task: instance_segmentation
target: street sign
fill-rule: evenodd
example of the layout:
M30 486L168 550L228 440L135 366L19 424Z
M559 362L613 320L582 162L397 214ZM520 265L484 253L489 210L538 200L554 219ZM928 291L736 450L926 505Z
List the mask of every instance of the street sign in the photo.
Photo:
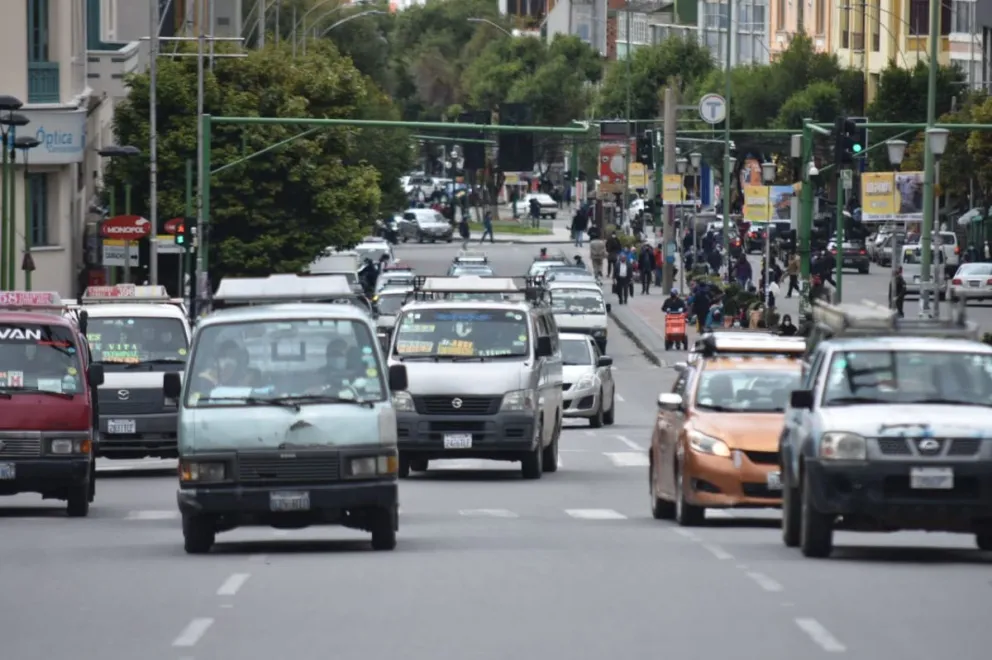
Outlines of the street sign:
M146 219L137 215L120 215L104 220L101 225L100 230L102 238L129 241L139 240L148 236L152 231L151 223Z
M842 184L844 190L852 190L853 186L853 170L849 169L844 169L840 171Z
M177 217L169 220L165 222L164 226L164 230L166 234L175 235L178 226L184 223L185 218L181 217Z
M714 125L724 121L727 114L727 105L725 99L718 94L705 94L700 100L698 108L701 119L709 124Z

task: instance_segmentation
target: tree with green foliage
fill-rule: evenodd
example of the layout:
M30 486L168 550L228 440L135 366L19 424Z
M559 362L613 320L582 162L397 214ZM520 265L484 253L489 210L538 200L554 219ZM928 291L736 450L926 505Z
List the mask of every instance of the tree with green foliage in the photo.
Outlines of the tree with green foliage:
M214 277L261 275L302 270L327 246L352 246L365 234L383 202L383 186L388 190L409 167L408 137L388 132L337 127L317 129L261 156L243 161L211 177L210 260ZM384 95L329 43L316 43L307 56L293 59L287 43L252 51L244 59L220 59L205 79L205 111L215 116L394 118L397 113ZM185 161L196 156L196 58L161 58L158 73L159 181L158 218L184 216ZM142 157L111 162L104 181L119 188L125 181L135 185L135 212L147 216L149 199L147 169L149 79L145 74L128 78L129 95L116 109L114 126L117 142L142 147ZM309 130L304 126L256 126L218 125L211 134L212 168L235 163L251 154Z

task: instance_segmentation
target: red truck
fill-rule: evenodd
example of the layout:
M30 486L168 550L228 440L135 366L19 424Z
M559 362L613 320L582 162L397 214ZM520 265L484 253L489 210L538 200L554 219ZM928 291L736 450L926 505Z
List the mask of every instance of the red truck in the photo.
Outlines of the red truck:
M102 365L91 365L85 336L86 314L72 315L55 292L0 292L0 496L29 492L41 494L44 499L66 500L67 514L72 517L86 516L95 493L94 435L98 426L96 390L104 378Z

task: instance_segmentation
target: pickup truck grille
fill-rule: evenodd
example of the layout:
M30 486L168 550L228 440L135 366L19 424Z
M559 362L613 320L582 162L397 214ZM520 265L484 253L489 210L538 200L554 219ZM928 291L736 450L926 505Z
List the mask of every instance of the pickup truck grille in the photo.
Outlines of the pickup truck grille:
M891 438L880 438L876 440L880 453L886 456L901 456L923 458L921 459L956 457L960 458L975 457L980 451L983 440L976 438L931 438L923 439ZM934 440L940 445L936 451L923 451L918 447L921 440Z
M40 438L0 438L0 458L31 457L41 455L41 442Z
M286 458L286 451L277 453L264 453L238 454L237 469L238 480L245 483L264 482L299 482L336 481L340 479L340 456L336 453L304 454Z
M415 406L418 413L436 415L489 415L498 413L501 402L501 397L490 397L446 395L444 396L426 396L414 397Z

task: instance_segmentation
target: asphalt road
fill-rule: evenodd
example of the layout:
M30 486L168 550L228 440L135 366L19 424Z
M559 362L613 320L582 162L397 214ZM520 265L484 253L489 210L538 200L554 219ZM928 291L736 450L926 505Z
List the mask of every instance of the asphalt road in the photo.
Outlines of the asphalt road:
M400 543L393 553L370 552L365 534L330 528L283 532L255 528L221 535L215 551L205 558L184 555L175 502L176 481L170 472L141 473L141 462L102 466L97 498L89 519L66 519L61 504L26 495L0 500L0 656L4 660L322 660L395 659L522 660L668 657L690 660L719 657L771 660L805 660L833 655L869 660L983 659L989 657L988 602L992 599L991 556L972 551L972 538L946 535L838 535L839 550L831 561L808 560L781 545L775 513L712 516L708 526L690 531L650 518L646 485L646 453L657 393L672 386L673 371L653 366L613 327L608 352L614 357L619 395L617 425L594 431L573 421L562 438L562 470L535 482L521 481L516 464L458 462L402 482ZM403 246L398 253L427 275L443 273L457 246ZM536 248L503 244L488 251L500 274L522 273Z

